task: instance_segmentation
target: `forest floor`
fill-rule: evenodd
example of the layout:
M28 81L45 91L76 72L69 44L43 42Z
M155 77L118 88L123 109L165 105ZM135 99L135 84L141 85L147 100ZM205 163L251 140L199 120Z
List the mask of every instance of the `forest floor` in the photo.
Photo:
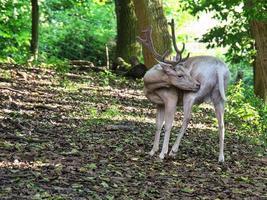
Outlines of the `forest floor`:
M217 128L212 108L207 105L194 108L193 118L189 125L188 134L183 138L180 149L176 158L168 158L162 162L157 156L151 157L147 154L152 147L155 128L155 108L143 95L141 81L127 80L109 73L83 72L75 72L60 74L52 70L36 68L29 68L13 65L0 65L0 199L73 199L77 200L90 199L203 199L267 199L267 160L252 143L238 135L234 125L226 121L225 156L227 161L223 164L218 164L218 139ZM181 124L182 117L181 108L178 109L170 143L173 144Z

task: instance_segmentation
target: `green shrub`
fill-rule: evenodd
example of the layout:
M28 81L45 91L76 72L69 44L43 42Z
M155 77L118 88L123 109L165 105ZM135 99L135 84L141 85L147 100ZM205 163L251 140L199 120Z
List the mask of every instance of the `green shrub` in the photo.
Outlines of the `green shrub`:
M228 67L230 67L231 75L233 79L232 78L233 83L236 79L237 74L240 70L243 74L243 84L248 86L252 86L253 84L253 67L247 63L245 62L241 62L236 64L232 64Z
M105 47L107 43L110 49L115 43L116 23L114 16L114 5L112 2L101 5L92 0L87 1L83 1L79 3L67 0L68 4L60 3L56 0L52 0L50 1L45 1L43 6L44 18L40 28L40 51L45 53L47 59L51 56L57 57L61 59L76 60L82 59L83 60L90 60L96 65L103 65L105 62Z
M264 104L263 101L256 97L253 92L253 88L250 86L244 86L244 84L241 80L237 85L231 85L228 90L228 100L226 108L226 120L232 123L237 127L240 134L245 135L249 138L253 139L257 144L262 144L266 146L267 144L266 137L267 139L267 105Z
M0 0L0 56L0 60L7 62L6 59L8 57L17 62L24 62L28 59L29 55L30 39L31 22L30 18L31 14L30 9L30 5L29 1L24 0L16 1L12 1Z

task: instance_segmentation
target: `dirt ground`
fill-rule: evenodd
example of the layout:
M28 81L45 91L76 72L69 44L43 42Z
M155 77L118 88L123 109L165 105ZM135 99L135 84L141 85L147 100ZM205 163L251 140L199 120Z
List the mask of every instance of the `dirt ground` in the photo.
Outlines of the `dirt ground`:
M155 108L143 95L141 81L127 80L109 73L83 72L74 72L61 74L52 70L36 68L27 68L17 65L2 65L0 67L0 199L73 199L77 200L92 199L205 199L267 199L267 158L263 157L256 147L238 134L233 123L226 121L225 156L227 161L223 164L217 164L218 150L218 139L217 128L212 108L206 105L194 108L194 114L188 130L188 135L183 138L180 149L176 158L168 158L162 162L158 158L158 154L152 158L147 154L152 147L153 138L155 130ZM182 117L181 108L178 109L170 143L173 144L181 124Z

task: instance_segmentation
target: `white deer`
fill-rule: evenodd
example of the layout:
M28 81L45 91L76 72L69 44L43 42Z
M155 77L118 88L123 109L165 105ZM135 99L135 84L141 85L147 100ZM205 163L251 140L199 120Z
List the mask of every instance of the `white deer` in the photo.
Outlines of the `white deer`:
M169 154L171 156L175 156L178 150L182 138L186 130L191 117L191 113L193 104L199 104L211 100L214 106L217 120L218 120L219 138L219 162L224 162L224 135L225 131L224 124L224 104L226 100L225 91L230 74L228 68L224 62L212 56L203 56L189 57L189 53L186 58L182 59L182 55L185 45L183 44L182 50L178 50L175 39L174 23L173 19L170 24L172 29L172 38L173 44L176 54L174 61L166 60L165 57L169 54L167 51L162 55L158 54L155 50L152 39L152 28L149 28L143 31L145 38L137 37L138 41L148 48L155 58L159 63L148 70L144 77L144 91L145 95L149 100L157 105L156 130L153 147L149 154L152 156L159 150L159 146L160 134L164 124L165 133L162 150L159 156L162 160L168 152L169 139L178 100L178 97L182 99L184 115L182 126L175 142Z

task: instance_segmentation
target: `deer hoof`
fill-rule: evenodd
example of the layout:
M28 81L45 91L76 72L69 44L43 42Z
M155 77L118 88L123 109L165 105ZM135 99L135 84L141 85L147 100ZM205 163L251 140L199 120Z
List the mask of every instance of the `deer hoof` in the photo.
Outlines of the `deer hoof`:
M224 155L220 155L218 161L219 163L223 163L224 161Z
M172 149L169 153L169 156L174 157L176 156L177 152L174 152Z
M152 149L148 154L151 156L153 156L154 155L156 151Z
M165 156L165 153L161 152L159 156L160 159L163 160Z

